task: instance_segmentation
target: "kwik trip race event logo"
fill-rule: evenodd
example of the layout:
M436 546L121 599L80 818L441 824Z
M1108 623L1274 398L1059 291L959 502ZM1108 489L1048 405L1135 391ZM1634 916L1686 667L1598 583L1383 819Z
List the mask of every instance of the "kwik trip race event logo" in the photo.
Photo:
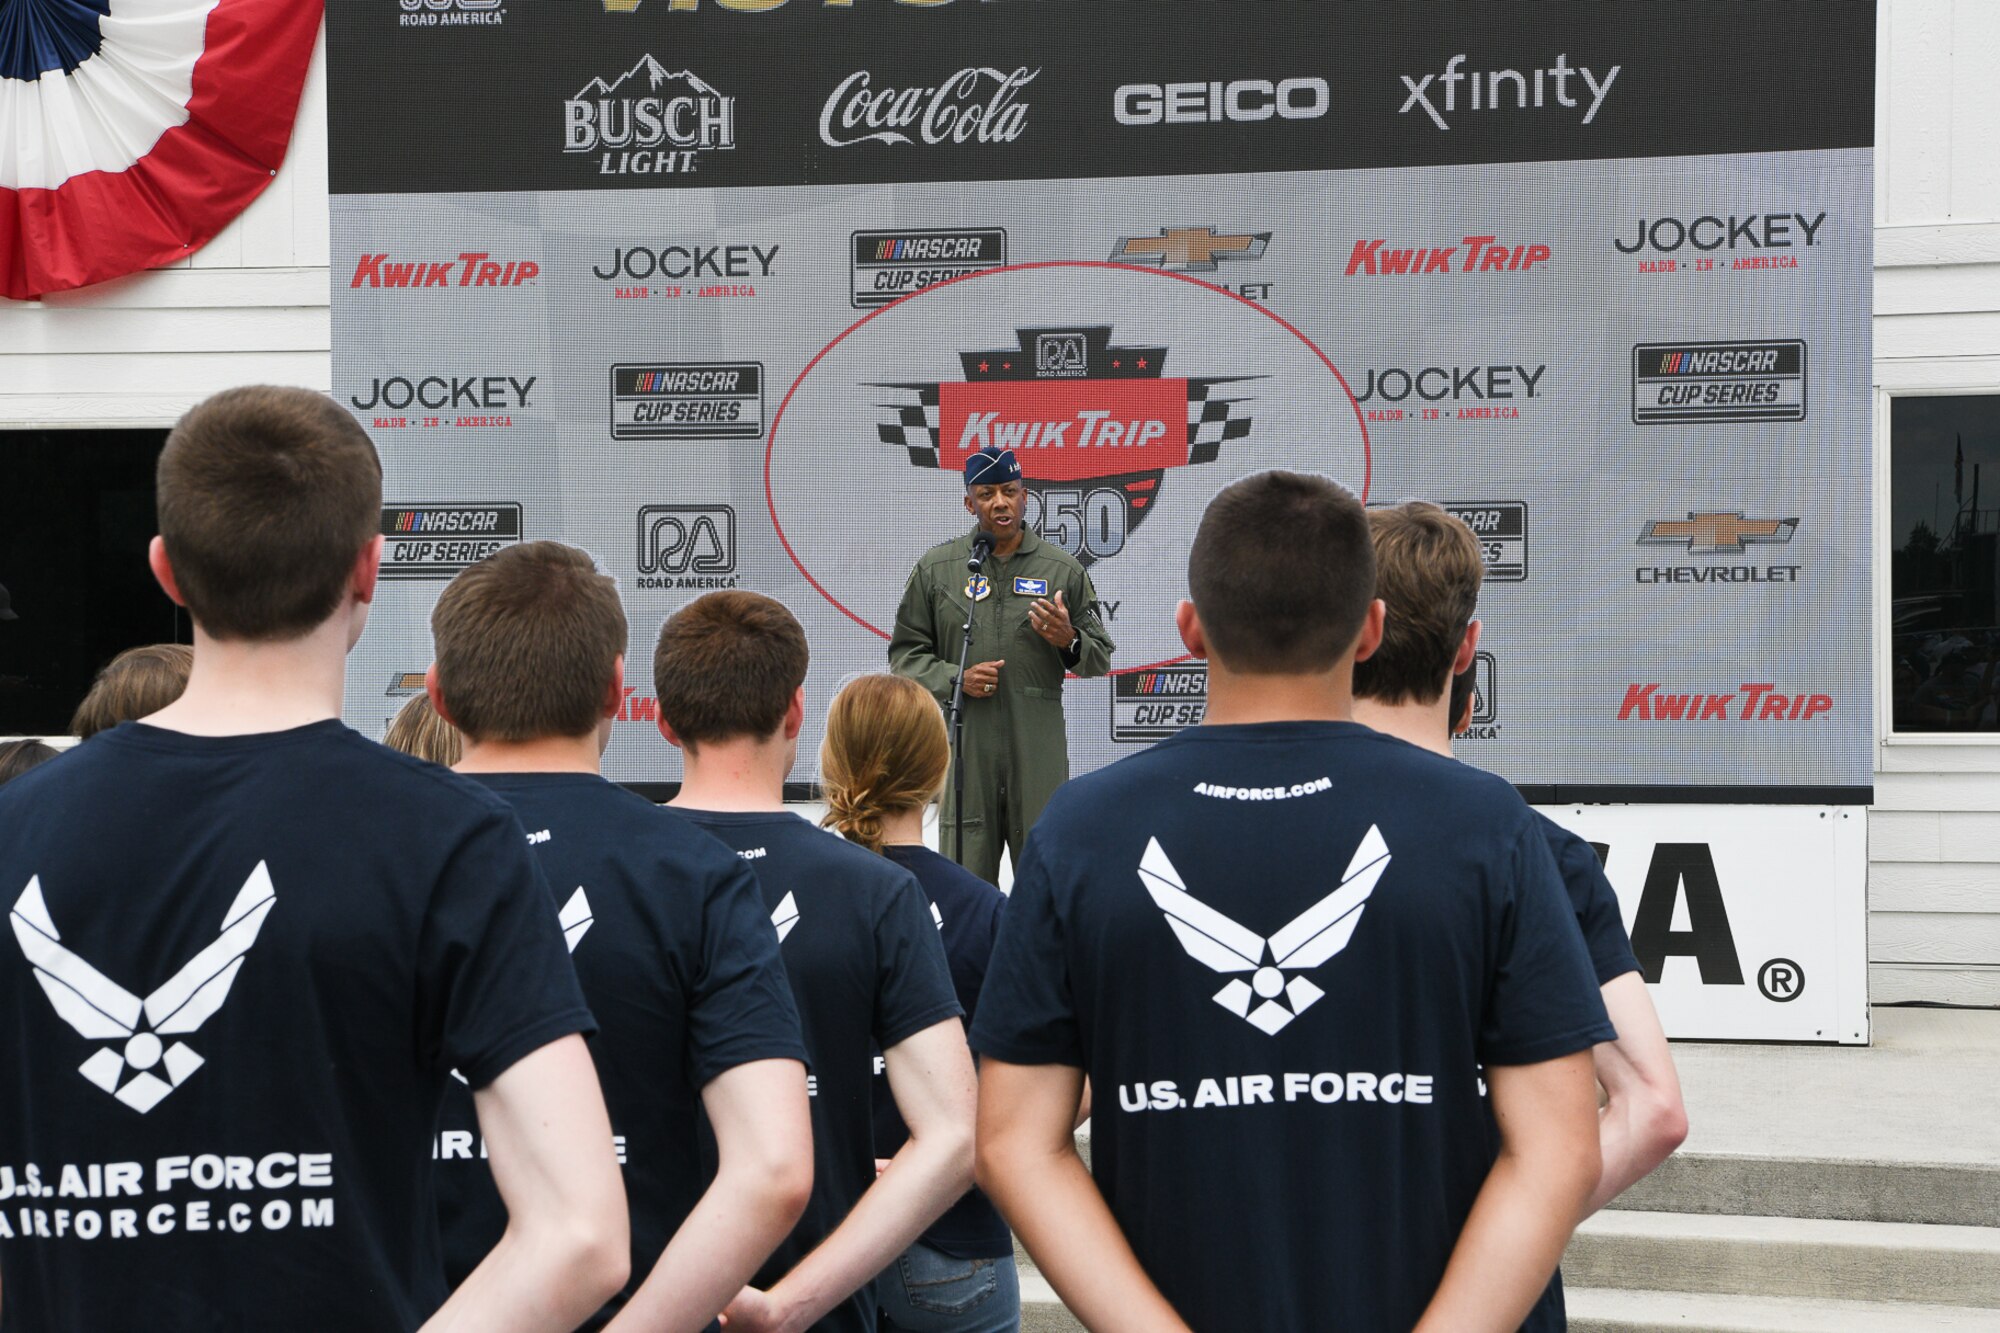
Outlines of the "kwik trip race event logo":
M389 0L328 12L333 392L367 428L385 462L385 578L349 679L348 721L376 735L430 655L427 617L444 580L506 542L556 537L584 547L621 582L639 662L664 618L704 591L729 586L773 594L798 613L813 647L798 783L812 783L823 707L843 677L884 667L896 606L922 553L968 529L960 464L982 445L1013 447L1027 476L1026 525L1085 567L1115 650L1110 678L1068 681L1062 693L1073 773L1130 755L1206 717L1208 676L1173 627L1195 525L1217 489L1265 467L1328 473L1374 505L1422 496L1471 526L1487 571L1469 758L1551 810L1865 806L1872 788L1869 584L1875 6L1690 0L1664 5L1505 0L1323 6L1156 0L1061 5L909 0ZM1776 957L1812 980L1783 1004L1711 966L1670 1017L1678 1036L1835 1032L1866 967L1797 932L1825 903L1784 899L1766 921L1734 900L1753 879L1719 832L1713 846L1747 979ZM668 785L681 771L635 691L604 759L614 781ZM1830 865L1833 818L1797 822L1783 865ZM1815 75L1810 109L1771 90L1774 53ZM1611 871L1651 857L1646 826L1620 828Z

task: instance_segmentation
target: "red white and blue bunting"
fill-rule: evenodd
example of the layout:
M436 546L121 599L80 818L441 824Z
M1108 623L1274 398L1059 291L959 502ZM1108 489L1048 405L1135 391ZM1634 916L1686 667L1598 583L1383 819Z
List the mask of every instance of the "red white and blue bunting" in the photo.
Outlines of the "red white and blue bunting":
M322 0L0 0L0 294L20 300L92 284L184 257L210 240L269 184L284 159L321 14Z

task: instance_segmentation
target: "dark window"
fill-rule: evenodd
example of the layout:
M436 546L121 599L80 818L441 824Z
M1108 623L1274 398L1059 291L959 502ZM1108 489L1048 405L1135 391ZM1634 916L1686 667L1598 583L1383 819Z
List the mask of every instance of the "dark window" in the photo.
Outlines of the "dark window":
M187 619L158 588L147 566L147 546L156 529L153 470L166 430L0 430L0 580L16 619L0 618L0 734L66 734L72 714L101 666L119 651L149 642L191 642Z
M2000 730L2000 395L1900 396L1891 405L1892 664L1894 729L1900 732L1986 732Z

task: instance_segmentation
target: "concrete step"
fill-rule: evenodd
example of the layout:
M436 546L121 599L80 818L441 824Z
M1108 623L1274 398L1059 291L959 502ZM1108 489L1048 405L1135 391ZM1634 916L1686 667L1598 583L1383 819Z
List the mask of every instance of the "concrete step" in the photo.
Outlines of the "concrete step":
M1022 1312L1021 1333L1083 1333L1084 1327L1062 1303L1044 1278L1032 1269L1023 1269L1020 1274Z
M2000 1228L2000 1163L1931 1163L1843 1158L1789 1157L1683 1151L1614 1201L1613 1208L1642 1211L1792 1217Z
M2000 1327L2000 1311L1954 1306L1761 1297L1691 1293L1565 1289L1570 1333L1893 1333L1991 1333Z
M1562 1260L1566 1285L1579 1288L1630 1289L1855 1301L1914 1302L1990 1309L2000 1327L2000 1229L1877 1222L1606 1210L1583 1223Z

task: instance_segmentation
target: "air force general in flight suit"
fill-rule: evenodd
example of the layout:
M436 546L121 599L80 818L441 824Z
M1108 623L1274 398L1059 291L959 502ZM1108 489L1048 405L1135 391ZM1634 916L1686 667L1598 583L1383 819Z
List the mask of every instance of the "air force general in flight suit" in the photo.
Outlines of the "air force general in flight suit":
M924 684L948 710L956 678L968 604L974 614L969 662L1004 661L992 695L965 694L963 734L965 791L964 848L960 862L975 874L997 884L1003 842L1017 867L1028 831L1053 793L1069 776L1062 694L1065 672L1092 678L1107 673L1115 646L1101 623L1090 578L1074 557L1023 528L1019 546L1009 557L988 556L981 576L967 569L976 529L932 548L919 559L904 590L889 647L890 669ZM1038 599L1054 600L1059 590L1077 636L1066 653L1053 645L1031 625L1030 609ZM1020 480L1020 471L1011 451L989 450L973 454L965 467L968 487ZM940 825L940 849L951 855L957 794L948 785Z

